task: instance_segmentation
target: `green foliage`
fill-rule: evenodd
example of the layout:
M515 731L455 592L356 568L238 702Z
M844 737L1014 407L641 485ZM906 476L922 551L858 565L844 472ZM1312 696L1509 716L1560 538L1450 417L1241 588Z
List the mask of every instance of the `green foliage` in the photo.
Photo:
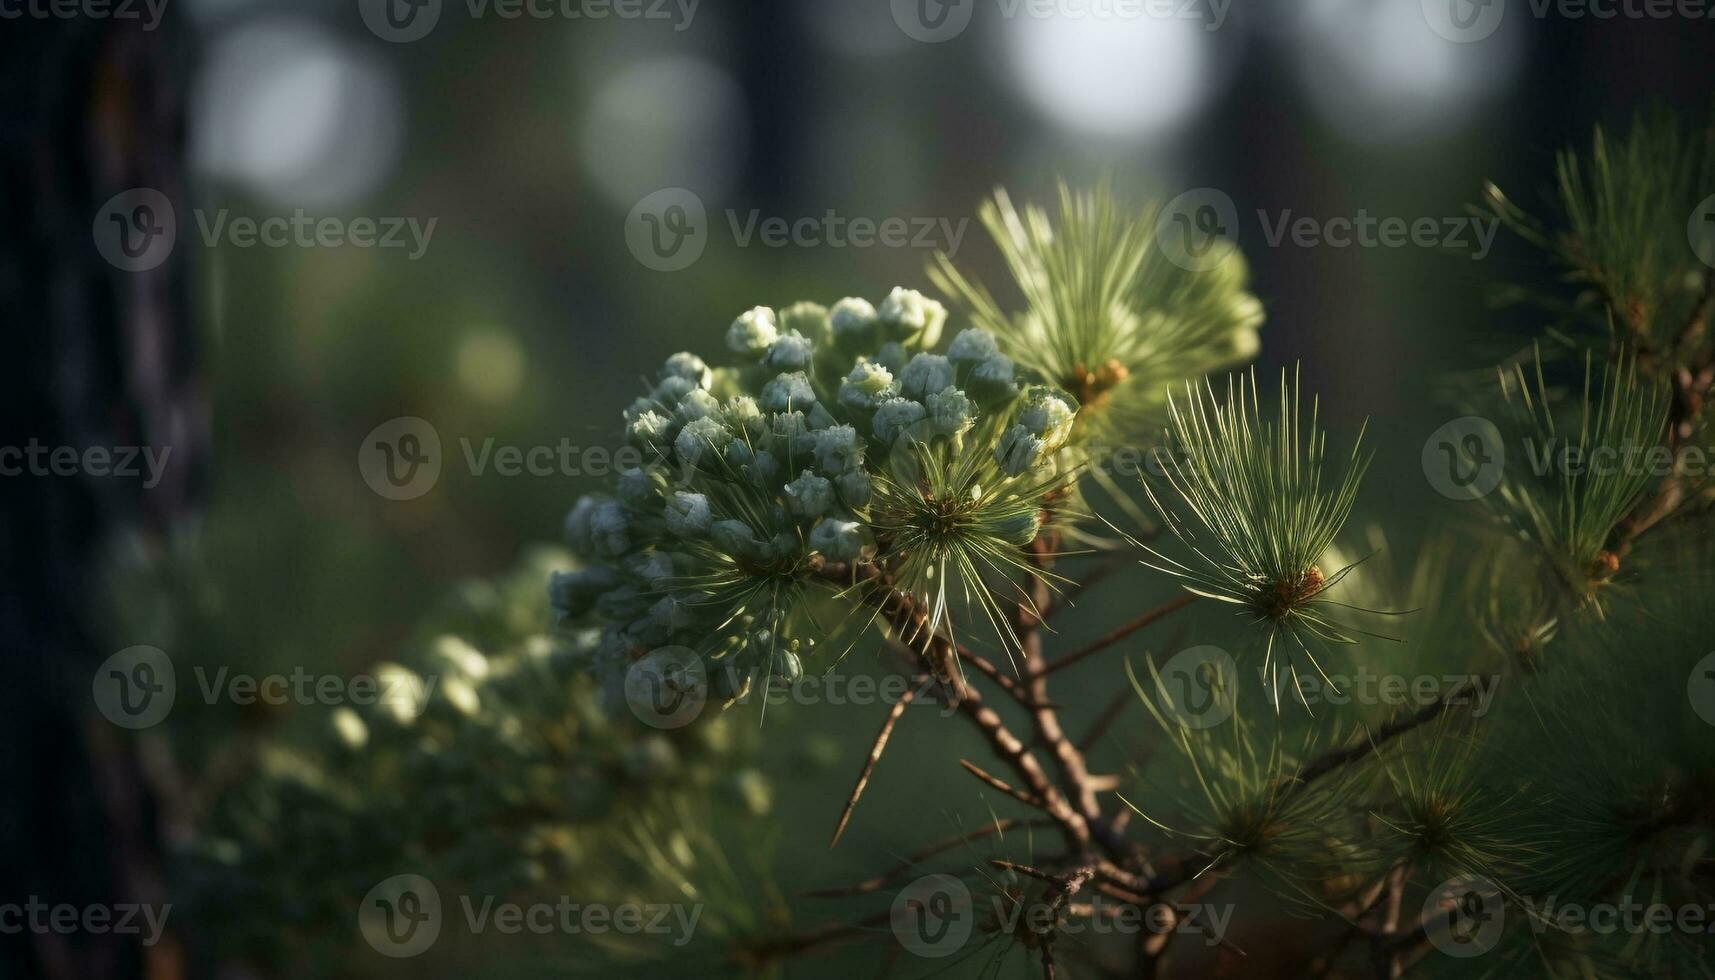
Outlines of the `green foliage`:
M1187 383L1185 400L1169 402L1171 457L1164 454L1160 488L1143 483L1162 525L1188 554L1181 560L1145 544L1149 566L1181 580L1189 592L1235 606L1266 630L1265 671L1277 671L1276 644L1290 664L1298 654L1315 664L1310 642L1354 644L1362 631L1340 621L1341 604L1327 595L1358 564L1354 562L1329 571L1319 565L1351 512L1369 457L1360 450L1361 431L1332 486L1325 486L1326 434L1318 426L1319 402L1313 397L1307 423L1302 414L1300 389L1282 374L1278 408L1272 420L1262 416L1255 377L1231 376L1223 398L1206 382L1201 391Z
M1528 457L1509 466L1493 498L1505 523L1537 552L1545 574L1574 601L1599 607L1597 591L1611 580L1620 564L1613 550L1618 527L1671 465L1671 454L1662 443L1667 398L1661 384L1636 374L1632 359L1624 354L1602 365L1599 389L1595 388L1595 367L1586 355L1582 388L1572 426L1556 419L1555 393L1546 381L1539 355L1530 374L1521 363L1501 375L1501 390L1525 437L1519 441Z
M1689 132L1671 112L1658 110L1638 115L1623 138L1615 139L1598 126L1587 153L1566 150L1557 156L1556 173L1560 222L1552 224L1533 217L1491 184L1487 189L1487 208L1544 253L1583 291L1565 311L1571 322L1609 328L1615 343L1636 350L1643 369L1666 378L1683 360L1708 350L1708 333L1688 334L1685 328L1698 318L1696 311L1707 300L1709 269L1698 260L1687 239L1686 223L1715 186L1715 117Z
M981 282L965 274L942 254L928 270L932 283L959 302L977 326L994 334L1009 357L1048 381L1073 393L1084 407L1082 423L1108 439L1134 436L1144 421L1155 417L1172 384L1248 360L1257 351L1257 329L1264 318L1260 303L1247 290L1248 270L1242 253L1225 238L1211 243L1220 252L1194 270L1177 264L1164 254L1157 240L1158 202L1128 209L1106 187L1079 193L1061 184L1057 220L1036 205L1017 210L1002 189L979 211L1025 303L1022 312L1009 313Z

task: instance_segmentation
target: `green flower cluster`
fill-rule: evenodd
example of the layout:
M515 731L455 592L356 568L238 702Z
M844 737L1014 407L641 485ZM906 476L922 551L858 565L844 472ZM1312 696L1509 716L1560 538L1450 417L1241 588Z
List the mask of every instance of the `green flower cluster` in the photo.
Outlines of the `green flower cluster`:
M964 534L994 537L1000 516L1010 521L999 544L1014 549L1035 537L1040 498L1070 480L1059 454L1071 437L1077 406L1071 396L1021 379L990 333L969 328L936 353L947 315L942 305L912 290L896 288L878 306L859 298L748 310L733 320L724 337L731 364L715 367L686 351L668 357L651 389L624 412L625 437L644 452L646 464L620 473L611 492L582 497L566 519L566 536L588 567L551 577L549 592L563 623L594 613L604 625L591 665L598 675L613 681L637 658L659 646L689 646L721 667L710 676L714 695L731 699L757 675L797 677L802 657L825 630L800 630L835 568L870 561L894 571L946 560L945 548Z

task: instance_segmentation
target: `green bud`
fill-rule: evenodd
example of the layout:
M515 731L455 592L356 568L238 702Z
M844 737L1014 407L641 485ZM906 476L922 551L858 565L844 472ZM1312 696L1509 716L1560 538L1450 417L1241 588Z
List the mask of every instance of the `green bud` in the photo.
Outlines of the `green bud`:
M756 356L761 356L779 336L774 311L766 306L757 306L742 314L733 321L726 334L726 347L735 353Z
M830 481L805 469L798 478L785 485L784 494L788 511L799 520L821 517L833 504L833 489Z
M953 369L947 358L941 355L921 353L914 356L899 375L899 391L904 397L922 401L931 393L938 392L954 383Z
M933 347L938 342L948 311L938 302L930 299L915 290L895 287L879 308L878 315L887 340L900 341L920 349Z

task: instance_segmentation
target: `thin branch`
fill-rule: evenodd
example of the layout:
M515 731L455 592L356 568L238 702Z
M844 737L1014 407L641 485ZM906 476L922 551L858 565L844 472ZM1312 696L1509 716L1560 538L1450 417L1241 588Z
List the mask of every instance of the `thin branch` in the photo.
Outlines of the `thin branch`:
M1003 818L994 820L971 832L954 835L935 842L913 853L882 874L848 886L813 890L800 893L803 897L824 898L848 897L876 892L909 873L924 861L959 846L980 839L1001 834L1010 829L1054 826L1051 820L1040 819Z
M975 777L997 791L1001 792L1030 807L1041 809L1043 805L1041 800L1015 788L984 770L967 759L961 759L960 764Z
M1105 650L1164 617L1196 601L1198 596L1188 593L1177 597L1138 616L1100 638L1073 652L1059 657L1038 672L1026 677L1026 681L1034 680L1039 676L1046 676L1077 663Z
M915 696L916 691L929 680L926 675L916 675L899 698L889 709L857 778L852 791L844 806L828 845L831 850L838 843L873 772L876 765L884 752L895 725Z

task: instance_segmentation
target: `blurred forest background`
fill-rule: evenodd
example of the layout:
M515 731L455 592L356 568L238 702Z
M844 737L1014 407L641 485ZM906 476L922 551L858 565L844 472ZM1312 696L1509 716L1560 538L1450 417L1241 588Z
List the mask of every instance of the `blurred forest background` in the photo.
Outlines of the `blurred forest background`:
M1059 177L1081 186L1105 177L1134 201L1214 186L1234 200L1255 290L1267 308L1259 366L1265 373L1297 362L1341 433L1368 416L1378 457L1356 512L1407 547L1424 513L1449 506L1424 480L1418 460L1426 434L1455 414L1434 398L1446 374L1493 361L1541 326L1524 310L1491 308L1491 284L1539 276L1536 260L1503 234L1481 261L1460 249L1269 246L1256 214L1459 218L1491 179L1529 206L1545 199L1553 152L1657 99L1698 118L1710 98L1715 21L1535 18L1521 3L1486 41L1455 45L1428 30L1418 0L1235 2L1222 22L1147 18L1115 25L1000 15L982 3L964 34L936 45L911 40L880 0L707 0L668 19L471 17L463 3L447 3L427 37L397 44L376 35L350 0L171 0L163 26L184 52L184 202L174 262L183 263L211 427L199 500L174 521L126 538L107 567L122 579L177 552L206 572L195 628L161 610L93 611L91 664L132 643L164 646L183 664L207 661L249 672L355 672L396 655L423 616L469 579L503 572L534 544L555 541L565 509L600 477L472 474L457 445L617 445L618 417L648 371L674 350L712 348L732 316L754 305L881 295L896 283L927 290L927 248L774 247L736 242L725 216L971 219L957 251L962 266L998 272L998 259L973 214L997 184L1020 200L1048 201ZM945 773L966 733L908 711L895 744L935 744L936 751L890 753L840 849L826 851L826 837L881 713L874 704L771 710L761 734L784 836L771 844L786 891L857 879L910 847L987 812L976 792ZM202 241L190 213L414 218L436 222L426 248L239 247ZM416 500L386 500L366 486L353 459L366 432L399 415L431 421L446 452L439 484ZM628 249L624 223L640 198L672 186L692 190L709 209L708 247L688 269L657 272ZM323 720L183 700L171 723L211 757L237 735ZM1074 644L1166 595L1172 586L1141 571L1107 580L1056 642ZM503 974L505 946L461 937L398 975ZM1117 666L1069 671L1058 700L1095 713L1115 688ZM860 651L841 670L880 672ZM879 951L843 952L860 973ZM1126 655L1160 648L1161 637L1133 641Z

